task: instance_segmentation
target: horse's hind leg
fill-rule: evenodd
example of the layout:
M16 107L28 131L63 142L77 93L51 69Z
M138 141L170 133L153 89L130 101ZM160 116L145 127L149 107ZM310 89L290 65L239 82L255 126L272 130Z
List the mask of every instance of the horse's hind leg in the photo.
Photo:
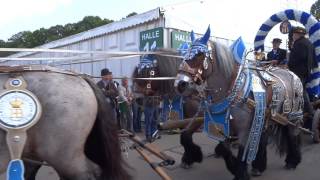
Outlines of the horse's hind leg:
M286 126L288 127L284 127L285 134L287 138L286 137L287 149L287 155L285 161L286 163L285 168L288 169L295 169L297 165L301 162L301 138L295 127L290 127Z
M36 178L37 173L38 171L41 167L41 165L31 163L24 161L25 169L25 180L35 180Z
M263 132L261 136L261 137L257 154L255 159L252 163L252 170L251 172L252 176L261 176L264 171L266 170L267 164L267 149L268 139L267 132Z

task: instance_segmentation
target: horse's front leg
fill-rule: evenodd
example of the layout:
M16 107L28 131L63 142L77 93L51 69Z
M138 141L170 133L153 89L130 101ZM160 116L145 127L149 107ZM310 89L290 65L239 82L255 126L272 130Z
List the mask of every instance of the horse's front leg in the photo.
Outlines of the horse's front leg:
M229 144L225 142L219 142L215 149L215 152L217 156L222 156L225 162L227 169L234 175L236 175L237 169L237 158L235 157L230 149L230 144Z
M202 162L203 156L200 146L199 146L193 142L192 136L195 131L202 125L202 122L198 122L194 121L191 125L190 127L189 127L181 133L180 138L180 143L184 148L184 153L182 157L181 167L185 168L186 169L190 168L191 166L194 162L198 162L198 163Z
M235 176L234 180L249 180L250 178L247 168L247 163L242 161L242 158L244 149L243 145L239 145L238 157L235 157L230 149L230 144L226 142L221 142L216 146L215 151L217 155L222 156L225 161L226 166L229 171Z
M252 163L252 168L251 175L254 176L261 176L264 171L266 170L267 164L267 152L268 136L266 131L264 131L261 136L261 137L257 154L255 159Z
M239 147L237 159L237 167L234 180L250 180L250 176L248 172L248 163L247 165L246 161L242 161L243 153L244 153L244 149L243 145L240 145Z

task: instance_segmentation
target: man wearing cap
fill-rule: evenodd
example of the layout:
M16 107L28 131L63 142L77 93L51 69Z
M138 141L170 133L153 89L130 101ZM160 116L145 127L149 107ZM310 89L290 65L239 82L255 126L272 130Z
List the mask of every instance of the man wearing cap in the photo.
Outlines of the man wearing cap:
M278 38L274 38L272 42L273 47L272 51L270 51L267 55L267 61L272 61L270 62L274 65L281 65L286 64L286 57L287 51L283 49L280 48L280 43L281 45L282 40Z
M310 40L305 37L306 31L304 28L300 27L294 27L292 30L292 35L293 43L292 48L290 54L288 65L289 69L293 72L300 78L304 88L304 111L309 113L309 117L308 115L307 120L305 125L307 128L311 128L312 120L314 111L312 105L311 105L309 97L306 91L306 81L309 76L310 76L312 67L313 68L318 66L317 65L315 58L315 50L313 45L310 41Z
M103 92L106 97L107 102L108 102L111 104L115 114L114 113L115 118L117 114L117 101L116 99L119 94L115 82L113 82L112 72L108 70L109 69L105 68L101 70L101 77L102 79L97 83L98 87L102 89Z

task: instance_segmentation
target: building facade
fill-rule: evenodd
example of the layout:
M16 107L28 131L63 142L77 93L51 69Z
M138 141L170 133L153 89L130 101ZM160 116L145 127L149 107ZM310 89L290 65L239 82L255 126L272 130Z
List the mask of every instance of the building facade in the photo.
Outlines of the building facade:
M192 29L183 29L174 27L177 21L173 24L168 22L174 22L165 16L166 10L162 8L157 8L141 14L140 14L115 22L105 25L77 34L58 40L42 45L36 48L51 49L76 50L87 51L92 51L115 52L134 52L151 50L155 47L162 48L170 48L177 49L184 42L191 42L188 31ZM131 77L134 69L139 62L141 56L123 57L108 57L102 54L92 53L81 54L62 52L19 52L8 57L11 58L20 57L29 58L43 58L44 60L14 61L5 61L0 64L5 65L38 64L47 64L62 68L95 76L100 76L100 69L107 67L112 71L115 77L119 77L126 76ZM222 38L212 37L212 40L218 41L230 46L234 41ZM68 58L73 60L45 60L47 58Z

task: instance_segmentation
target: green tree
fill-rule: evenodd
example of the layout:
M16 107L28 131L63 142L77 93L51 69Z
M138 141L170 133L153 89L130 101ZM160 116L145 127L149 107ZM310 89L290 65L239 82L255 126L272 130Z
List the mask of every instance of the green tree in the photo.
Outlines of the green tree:
M125 17L127 18L138 14L135 12L133 12L129 14Z
M317 0L311 7L310 11L313 16L319 21L320 17L320 0Z
M6 42L4 40L0 39L0 48L4 48L6 44Z
M7 42L0 40L0 47L17 48L31 48L56 40L88 30L100 26L113 22L113 20L106 19L102 19L97 16L85 16L81 21L74 23L69 23L65 25L56 25L51 27L47 29L43 28L38 29L32 32L30 31L22 31L10 37ZM10 53L5 52L1 52L0 57L9 55Z
M28 47L32 47L32 32L28 31L23 31L21 32L20 32L16 34L9 38L7 43L8 43L7 47L15 47L19 48Z
M52 41L63 38L64 36L65 29L64 28L62 25L58 25L50 27L47 31L48 35L47 39L49 42Z

